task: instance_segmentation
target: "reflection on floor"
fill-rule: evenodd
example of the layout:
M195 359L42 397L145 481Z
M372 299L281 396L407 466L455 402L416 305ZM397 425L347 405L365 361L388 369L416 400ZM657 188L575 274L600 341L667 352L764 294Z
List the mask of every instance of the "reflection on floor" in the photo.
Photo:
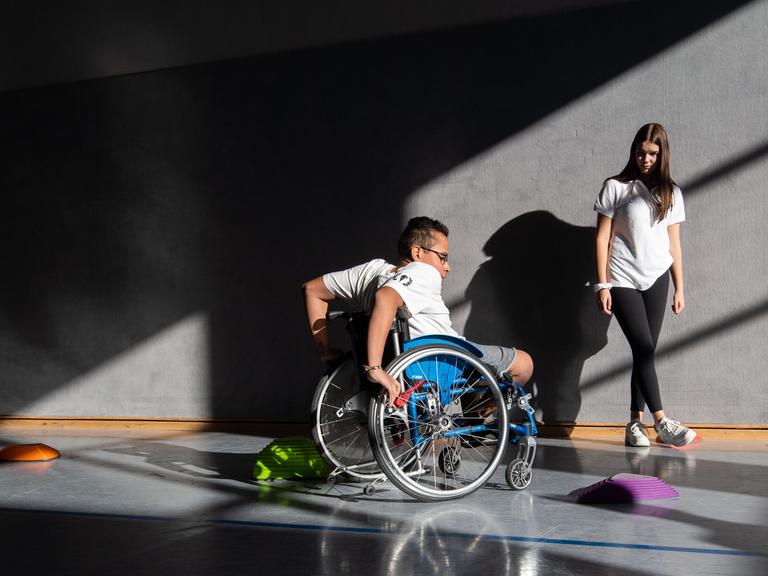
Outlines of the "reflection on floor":
M491 575L616 574L629 575L686 574L767 574L768 570L768 446L765 441L706 440L690 450L625 448L619 438L583 440L540 439L532 486L520 493L506 488L501 467L488 485L464 499L438 504L412 502L391 485L382 484L373 496L362 495L362 484L333 485L284 481L256 482L249 480L256 453L273 439L224 433L51 430L3 427L0 431L0 445L43 442L62 451L62 459L46 463L0 463L0 548L5 567L18 566L27 574L148 574L213 575L244 574L359 575L486 574ZM679 498L621 505L586 506L575 503L568 493L622 471L661 477L679 492Z

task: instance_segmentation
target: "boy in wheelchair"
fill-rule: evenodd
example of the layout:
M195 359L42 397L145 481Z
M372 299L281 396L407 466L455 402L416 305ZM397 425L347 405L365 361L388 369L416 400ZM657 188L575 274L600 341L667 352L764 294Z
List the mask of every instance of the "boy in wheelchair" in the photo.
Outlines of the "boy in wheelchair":
M343 299L354 311L371 312L366 350L368 363L362 366L367 379L384 387L387 391L389 403L393 404L400 391L400 384L382 368L384 350L390 328L397 315L407 318L411 338L428 335L459 336L452 327L448 309L442 298L442 283L451 268L448 262L448 228L439 221L424 216L410 219L398 242L399 263L395 266L379 258L343 271L328 273L304 284L304 296L308 320L317 351L323 361L331 361L340 354L330 344L326 324L326 317L329 301ZM470 343L482 352L482 359L499 377L508 378L522 386L527 383L533 373L533 362L529 354L519 349Z

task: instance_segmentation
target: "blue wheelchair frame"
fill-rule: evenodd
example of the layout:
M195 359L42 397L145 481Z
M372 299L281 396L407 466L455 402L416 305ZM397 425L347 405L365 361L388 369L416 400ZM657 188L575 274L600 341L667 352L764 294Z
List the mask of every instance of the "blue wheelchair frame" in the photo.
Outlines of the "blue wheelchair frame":
M409 380L416 383L413 387L419 386L419 390L411 393L408 398L408 407L409 415L414 421L418 419L417 408L418 402L427 402L432 392L433 383L437 382L440 404L448 404L454 400L457 384L467 384L466 379L462 377L463 368L438 359L437 363L431 363L425 367L420 365L407 367L405 373ZM518 444L523 438L536 436L538 432L534 417L534 411L529 402L530 396L525 394L524 389L519 385L504 378L496 384L511 398L513 392L517 393L518 406L526 413L528 422L524 424L508 423L508 430L513 433L509 436L509 444ZM413 339L403 343L403 350L407 351L416 347L432 345L445 345L459 347L480 359L484 356L479 349L466 340L448 335L428 335ZM449 437L487 432L492 429L484 423L447 431L445 435ZM417 446L429 439L420 435L417 427L411 427L412 442ZM488 389L481 384L474 384L468 387L461 388L461 394L472 392L481 393Z

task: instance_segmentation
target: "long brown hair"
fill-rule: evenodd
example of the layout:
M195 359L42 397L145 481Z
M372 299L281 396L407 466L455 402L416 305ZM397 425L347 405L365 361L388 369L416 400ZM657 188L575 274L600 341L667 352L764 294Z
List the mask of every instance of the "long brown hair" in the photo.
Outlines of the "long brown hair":
M638 149L643 142L651 142L659 146L659 152L655 168L651 176L651 188L656 187L656 194L654 195L656 220L659 221L663 219L674 204L674 195L673 188L676 184L670 176L670 156L668 138L665 128L661 124L655 123L648 123L640 128L633 139L630 150L628 163L620 173L612 178L625 182L639 178L640 174L635 157Z

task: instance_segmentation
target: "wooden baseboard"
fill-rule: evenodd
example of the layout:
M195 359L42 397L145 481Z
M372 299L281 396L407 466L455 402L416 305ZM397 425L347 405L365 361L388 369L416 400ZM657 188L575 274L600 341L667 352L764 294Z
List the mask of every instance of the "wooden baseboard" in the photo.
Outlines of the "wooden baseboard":
M549 423L538 425L540 437L557 438L570 438L574 439L618 436L623 438L625 431L625 424L621 423ZM752 440L768 440L768 425L709 423L689 423L684 423L704 436L710 438ZM653 432L651 426L647 425L649 432Z
M271 422L240 420L154 418L90 417L0 416L0 427L40 427L50 429L77 428L95 430L132 430L213 431L254 434L270 437L279 437L293 435L309 436L311 432L311 422ZM625 424L621 423L543 423L538 425L540 437L553 438L586 438L623 436ZM685 423L709 438L768 440L768 425L701 423Z
M51 429L79 428L94 430L100 429L109 430L142 430L195 431L216 431L253 434L276 437L292 435L302 435L306 436L311 434L311 424L307 422L270 422L243 420L154 418L98 417L48 417L0 416L0 427L41 427Z

